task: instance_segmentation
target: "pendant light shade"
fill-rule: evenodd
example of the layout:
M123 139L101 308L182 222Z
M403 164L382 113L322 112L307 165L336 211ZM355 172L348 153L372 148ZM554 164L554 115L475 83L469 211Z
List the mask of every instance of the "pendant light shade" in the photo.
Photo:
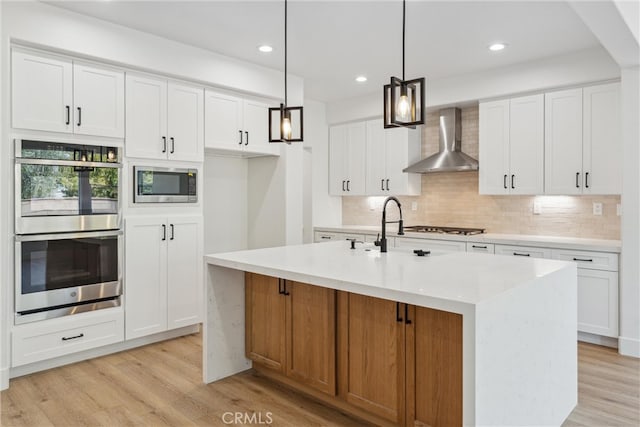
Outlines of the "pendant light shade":
M391 77L389 85L384 85L383 91L384 115L384 128L403 127L414 127L417 125L424 124L425 106L425 78L420 78L409 80L405 80L405 36L406 14L406 0L403 0L403 21L402 44L402 79L395 77Z
M287 105L287 0L285 0L284 5L284 57L285 61L284 66L284 102L278 107L269 108L269 143L278 143L282 142L290 144L292 142L299 142L303 141L303 106L291 107Z

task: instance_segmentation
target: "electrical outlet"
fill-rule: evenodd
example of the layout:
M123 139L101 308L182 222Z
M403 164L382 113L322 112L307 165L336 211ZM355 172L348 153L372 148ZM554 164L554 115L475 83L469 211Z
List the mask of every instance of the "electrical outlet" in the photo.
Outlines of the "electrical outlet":
M534 215L538 215L542 213L542 203L539 201L534 201L533 208L533 213Z
M622 208L620 203L619 202L616 206L616 214L617 216L621 216L622 212Z
M414 200L411 204L411 210L413 211L417 211L418 207L418 203L415 201Z
M593 215L601 216L603 212L603 207L602 203L598 202L594 202L593 205Z

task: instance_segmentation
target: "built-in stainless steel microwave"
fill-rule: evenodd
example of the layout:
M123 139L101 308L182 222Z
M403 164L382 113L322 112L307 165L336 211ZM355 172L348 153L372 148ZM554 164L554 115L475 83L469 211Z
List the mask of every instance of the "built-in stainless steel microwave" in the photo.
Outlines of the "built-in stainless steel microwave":
M198 201L197 192L197 169L155 167L145 166L134 166L134 203L194 203Z

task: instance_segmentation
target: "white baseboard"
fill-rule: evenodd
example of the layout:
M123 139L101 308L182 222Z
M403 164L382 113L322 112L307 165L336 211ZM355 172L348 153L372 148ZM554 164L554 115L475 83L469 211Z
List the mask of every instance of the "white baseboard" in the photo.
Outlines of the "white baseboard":
M618 349L619 343L617 338L607 337L589 333L583 332L578 332L578 340L584 342Z
M14 378L33 373L81 361L103 356L114 353L181 336L197 333L200 329L200 324L189 326L165 332L135 339L93 349L38 362L13 368L11 368L7 379L7 386L4 388L8 388L9 377ZM3 371L2 384L4 386L4 373Z
M4 369L0 369L0 390L5 390L9 388L9 368L2 368Z
M619 337L619 353L622 355L629 356L637 358L640 358L640 340L632 338Z

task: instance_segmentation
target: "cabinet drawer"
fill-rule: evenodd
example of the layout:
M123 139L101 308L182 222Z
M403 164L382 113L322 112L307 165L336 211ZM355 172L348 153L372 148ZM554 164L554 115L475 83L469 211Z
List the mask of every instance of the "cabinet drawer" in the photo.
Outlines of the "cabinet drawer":
M395 247L401 248L418 249L435 250L453 252L462 252L466 251L466 242L441 240L422 239L406 238L396 237L396 242Z
M467 242L466 245L466 251L469 252L473 252L488 253L492 254L495 253L495 245L490 243L472 242Z
M325 232L320 232L316 231L314 234L314 242L322 242L336 240L341 240L354 239L364 242L365 236L361 234L349 234L345 233Z
M570 250L554 250L552 252L552 258L554 259L568 261L575 261L580 268L584 268L611 271L618 271L618 254L601 252L582 251Z
M502 255L521 256L525 257L538 258L551 258L551 249L547 248L530 247L522 246L499 245L495 245L495 254Z
M72 315L60 318L27 324L14 327L12 331L12 366L14 367L61 356L89 349L119 342L124 341L124 313L122 308L97 310L95 312Z

